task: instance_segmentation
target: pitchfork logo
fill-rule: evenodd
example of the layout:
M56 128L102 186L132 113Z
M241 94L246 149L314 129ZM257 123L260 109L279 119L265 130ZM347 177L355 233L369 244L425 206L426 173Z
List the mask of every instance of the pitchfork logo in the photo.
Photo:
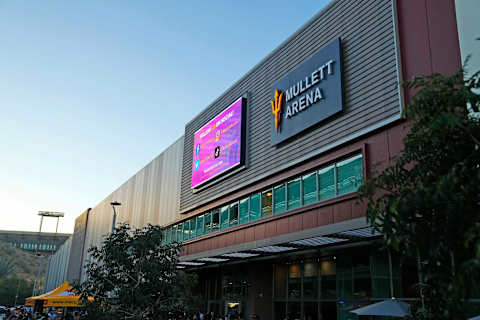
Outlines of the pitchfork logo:
M274 101L270 101L271 103L272 109L272 113L274 116L275 124L275 128L277 132L278 133L280 129L280 123L282 108L284 92L280 93L280 92L277 88L275 91L274 97Z

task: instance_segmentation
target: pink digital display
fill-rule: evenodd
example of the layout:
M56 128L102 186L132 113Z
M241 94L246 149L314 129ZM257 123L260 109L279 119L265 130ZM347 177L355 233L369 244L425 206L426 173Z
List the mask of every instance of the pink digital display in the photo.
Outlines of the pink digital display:
M192 180L191 187L194 188L199 186L217 176L243 163L243 147L244 126L243 122L244 106L244 98L240 98L206 124L194 134L194 139L192 169Z

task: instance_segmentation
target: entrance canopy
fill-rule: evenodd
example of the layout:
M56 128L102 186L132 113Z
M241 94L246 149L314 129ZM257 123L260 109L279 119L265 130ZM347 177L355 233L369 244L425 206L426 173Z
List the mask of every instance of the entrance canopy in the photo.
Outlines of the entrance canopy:
M67 280L55 289L51 291L38 296L26 298L25 305L30 306L34 306L36 302L43 302L43 307L77 307L81 306L79 301L81 296L72 291L72 287ZM89 301L94 299L89 297Z
M347 245L364 241L369 241L380 238L381 234L376 231L367 223L366 218L363 217L337 223L278 236L270 238L212 250L204 251L200 253L181 256L177 267L179 269L199 269L215 265L223 265L238 261L243 261L286 253L286 254L312 249L320 249L342 245Z
M410 308L409 304L399 300L392 298L393 299L383 301L376 303L357 309L349 311L360 316L365 315L381 316L398 317L403 317L410 316Z

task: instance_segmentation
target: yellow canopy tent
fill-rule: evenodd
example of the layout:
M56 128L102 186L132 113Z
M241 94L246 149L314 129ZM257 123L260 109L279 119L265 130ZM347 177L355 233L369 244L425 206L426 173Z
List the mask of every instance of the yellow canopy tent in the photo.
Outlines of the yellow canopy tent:
M55 289L51 291L38 296L26 298L25 305L30 306L34 306L36 301L40 302L43 301L43 307L79 307L81 306L79 302L81 296L72 291L72 287L67 280ZM93 300L93 298L89 297L89 300Z

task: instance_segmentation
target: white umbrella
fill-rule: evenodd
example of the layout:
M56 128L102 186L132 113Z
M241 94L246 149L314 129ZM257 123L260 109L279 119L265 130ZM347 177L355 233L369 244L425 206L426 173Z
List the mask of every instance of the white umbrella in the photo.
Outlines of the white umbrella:
M387 316L396 317L404 317L410 315L410 305L402 301L401 301L394 298L387 300L365 306L365 307L360 308L350 311L351 312L358 315Z

